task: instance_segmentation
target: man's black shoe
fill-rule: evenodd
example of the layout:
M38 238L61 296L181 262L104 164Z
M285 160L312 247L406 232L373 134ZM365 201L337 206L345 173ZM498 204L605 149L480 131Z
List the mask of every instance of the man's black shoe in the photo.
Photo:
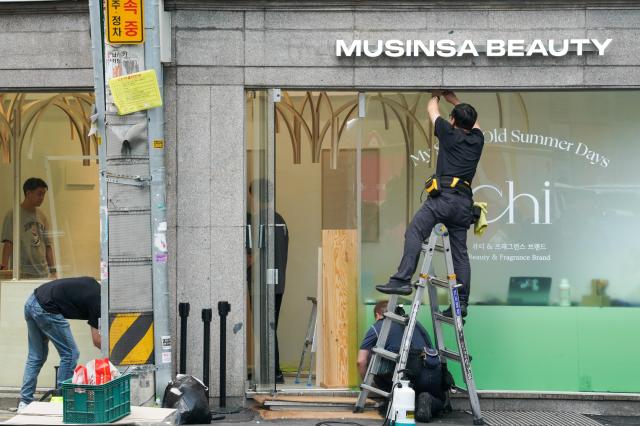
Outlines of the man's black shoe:
M468 314L467 309L467 304L463 303L460 303L460 309L461 315L464 319ZM452 307L450 306L440 314L444 316L452 318L453 316L452 311Z
M409 281L405 282L390 281L389 283L382 285L376 286L376 289L382 293L386 294L397 295L410 295L413 291L413 287Z

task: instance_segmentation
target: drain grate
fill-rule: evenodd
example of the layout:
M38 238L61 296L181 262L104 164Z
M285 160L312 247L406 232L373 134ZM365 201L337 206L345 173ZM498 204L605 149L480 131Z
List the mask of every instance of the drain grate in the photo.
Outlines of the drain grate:
M602 424L590 418L580 414L565 412L524 411L483 411L483 417L486 425L491 426L602 426Z

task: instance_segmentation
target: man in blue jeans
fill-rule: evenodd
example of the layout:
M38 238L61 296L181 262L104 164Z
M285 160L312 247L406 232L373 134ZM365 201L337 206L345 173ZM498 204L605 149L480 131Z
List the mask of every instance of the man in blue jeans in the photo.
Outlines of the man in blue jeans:
M27 300L24 307L24 313L28 329L28 355L25 368L18 412L33 401L38 375L48 356L48 342L52 342L60 356L60 366L58 372L57 385L72 377L79 356L79 352L71 332L69 323L67 319L87 320L91 330L92 341L97 348L101 348L101 338L99 332L99 321L101 310L100 285L96 280L90 277L79 277L54 280L46 283L37 288Z

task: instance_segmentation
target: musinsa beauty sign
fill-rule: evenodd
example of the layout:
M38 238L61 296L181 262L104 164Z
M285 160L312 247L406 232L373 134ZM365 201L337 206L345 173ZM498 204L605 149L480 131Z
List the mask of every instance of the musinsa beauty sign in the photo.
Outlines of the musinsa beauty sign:
M612 41L610 38L602 41L595 39L580 38L576 39L548 40L536 39L529 41L518 39L509 40L493 39L477 44L470 40L465 40L461 42L445 39L439 40L365 40L357 39L350 41L336 40L335 56L342 57L362 56L371 57L385 56L390 57L415 57L422 56L433 57L444 57L479 56L481 53L489 57L520 57L538 55L560 57L570 54L581 56L586 52L596 52L602 57Z

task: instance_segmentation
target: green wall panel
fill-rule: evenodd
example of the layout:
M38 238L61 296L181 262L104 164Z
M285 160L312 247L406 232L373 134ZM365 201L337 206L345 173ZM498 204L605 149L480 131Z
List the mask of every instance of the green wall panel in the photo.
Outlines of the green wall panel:
M587 308L576 308L578 321L578 335L579 391L640 392L640 368L636 365L640 359L640 341L638 337L637 324L640 324L640 308L617 308L599 307Z
M640 323L640 308L566 307L544 306L479 306L471 305L465 328L465 334L470 353L473 358L472 367L478 389L487 390L545 391L640 392L640 369L635 367L640 355L640 343L634 325ZM359 327L362 337L373 321L373 306L365 305L361 311ZM420 312L419 320L433 336L428 306L424 305ZM446 326L445 339L447 345L455 348L453 330ZM451 370L458 384L462 385L460 372L454 362L450 362Z

